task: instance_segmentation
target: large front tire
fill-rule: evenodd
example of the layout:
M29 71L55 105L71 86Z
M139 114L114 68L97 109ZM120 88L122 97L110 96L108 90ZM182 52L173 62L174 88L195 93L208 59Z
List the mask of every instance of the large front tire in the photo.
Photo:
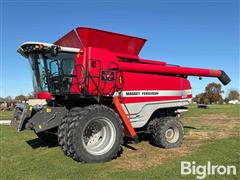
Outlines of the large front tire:
M67 135L68 131L68 127L71 122L72 118L78 114L81 113L82 108L80 107L75 107L69 110L69 111L61 121L61 123L58 128L58 142L62 149L65 155L70 156L71 154L71 152L69 151Z
M121 146L123 142L123 131L120 118L113 110L105 106L101 105L91 105L82 109L81 113L73 116L68 127L68 131L67 135L69 152L71 152L71 157L75 160L81 162L93 163L110 161L112 159L118 156L121 151Z

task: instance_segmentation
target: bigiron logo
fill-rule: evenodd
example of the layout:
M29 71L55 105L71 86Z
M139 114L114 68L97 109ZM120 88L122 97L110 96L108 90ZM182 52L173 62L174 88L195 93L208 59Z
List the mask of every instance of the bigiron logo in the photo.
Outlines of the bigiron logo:
M187 161L181 161L181 175L195 175L197 179L203 179L210 175L214 176L215 175L235 175L237 174L236 170L236 166L232 165L214 165L209 161L204 165L199 165L194 161L191 162Z

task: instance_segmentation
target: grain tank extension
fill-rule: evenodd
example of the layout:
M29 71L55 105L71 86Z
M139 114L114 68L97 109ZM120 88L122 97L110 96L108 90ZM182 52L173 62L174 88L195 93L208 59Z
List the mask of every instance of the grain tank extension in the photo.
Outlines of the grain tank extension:
M47 100L47 105L37 105L21 104L16 107L12 124L20 131L27 129L33 130L42 140L46 141L55 136L64 153L75 160L82 162L103 162L108 161L120 155L123 138L138 142L138 133L150 134L150 141L157 146L165 148L179 147L182 143L184 132L182 123L176 118L182 108L190 104L192 99L191 86L187 76L216 77L226 86L231 80L223 70L217 70L185 67L170 65L165 62L143 59L138 56L146 40L141 38L84 27L80 27L71 31L54 43L30 42L23 43L18 49L19 53L28 59L33 75L33 87L36 98Z

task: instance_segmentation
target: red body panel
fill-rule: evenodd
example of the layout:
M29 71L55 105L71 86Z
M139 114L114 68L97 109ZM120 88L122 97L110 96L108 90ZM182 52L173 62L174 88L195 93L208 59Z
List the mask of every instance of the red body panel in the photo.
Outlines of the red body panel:
M107 49L112 52L125 54L137 56L142 48L146 40L142 38L135 37L111 32L84 27L80 27L71 31L67 34L55 42L54 44L61 46L78 48L85 47L94 47L103 49Z
M76 28L54 43L58 45L77 48L81 48L81 52L77 55L74 73L75 77L73 78L72 83L71 93L76 94L83 93L83 91L89 95L98 96L112 96L123 93L129 93L122 97L123 103L133 103L153 101L164 101L188 99L192 98L190 82L186 79L188 75L195 76L220 77L223 73L219 70L215 70L175 66L169 65L165 62L141 59L137 57L146 40L141 38L135 37L89 28Z
M103 49L88 47L90 48L84 48L83 54L77 54L76 65L74 73L78 78L73 78L72 93L77 94L81 93L84 88L88 90L86 91L91 95L100 96L98 95L107 96L113 96L116 91L122 91L120 92L131 91L155 91L160 90L169 91L173 91L190 90L191 88L189 81L185 78L181 77L153 74L137 72L128 72L121 69L120 70L121 66L117 66L123 63L120 58L114 56L114 54L107 50ZM160 96L154 96L156 95L146 97L142 96L136 97L123 97L122 99L124 103L132 103L152 101L162 101L178 99L191 98L191 93L183 96L178 96L174 95ZM165 66L163 61L155 64L151 61L144 60L142 65L140 62L134 63L128 63L133 67L137 67L140 65L151 66L159 68ZM102 81L102 75L103 71L110 71L114 73L114 81ZM87 73L91 75L91 78L87 77Z
M52 94L48 92L38 92L34 94L35 98L39 99L43 99L50 100L52 99Z
M165 91L173 91L190 90L191 88L190 84L188 80L184 78L171 76L156 75L139 73L133 73L125 72L123 73L124 77L124 82L125 86L123 87L122 91L138 91L157 92L158 90ZM123 97L123 102L126 103L149 102L158 101L164 101L178 99L191 98L192 95L190 94L182 96L177 96L173 94L171 96L169 95L160 95L153 94L152 96L150 95L146 96L142 95L134 96L136 97L130 95L125 97Z

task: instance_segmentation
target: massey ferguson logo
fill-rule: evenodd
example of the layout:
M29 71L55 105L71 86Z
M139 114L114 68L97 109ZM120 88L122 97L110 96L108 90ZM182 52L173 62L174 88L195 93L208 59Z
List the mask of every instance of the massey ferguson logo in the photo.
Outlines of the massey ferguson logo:
M159 95L159 92L153 92L155 91L151 92L146 92L144 91L140 92L136 92L132 91L133 92L126 92L126 96L154 96Z
M191 89L187 89L185 90L150 90L134 91L122 91L120 95L124 97L145 97L168 96L179 96L181 98L187 98L189 94L190 96L191 94ZM119 92L115 92L115 94L113 95L118 96L119 94Z

